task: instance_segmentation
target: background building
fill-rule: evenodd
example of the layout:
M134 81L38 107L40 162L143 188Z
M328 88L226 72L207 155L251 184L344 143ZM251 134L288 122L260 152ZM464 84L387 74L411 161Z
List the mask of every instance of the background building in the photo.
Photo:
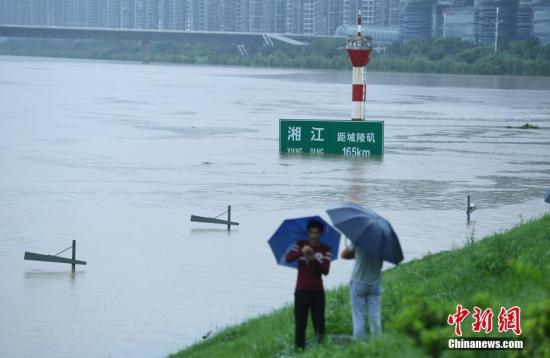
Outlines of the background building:
M397 28L403 41L427 39L435 37L455 37L482 44L494 43L496 12L499 7L499 39L525 39L535 35L542 41L549 42L550 32L550 0L0 0L0 23L24 25L140 29L194 31L224 31L334 35L338 30L342 33L355 24L357 15L361 11L364 25L380 34L392 34L384 38L393 38Z
M431 2L427 0L416 0L406 3L402 12L400 26L402 39L406 42L412 40L425 40L431 38L432 30L432 9L433 7Z
M442 22L442 26L441 37L459 38L464 41L475 42L474 10L473 6L462 6L460 7L454 7L446 8L442 15L444 18Z
M515 39L516 30L518 5L518 0L481 0L479 6L479 14L477 28L477 36L480 44L493 44L495 39L495 33L496 29L495 22L499 20L498 31L498 39ZM498 9L498 19L497 16L497 7Z
M515 38L523 40L529 38L533 33L534 19L533 4L530 2L525 2L519 1L518 7Z
M533 8L533 32L536 37L538 37L541 42L546 43L550 43L550 0L547 1L536 3Z

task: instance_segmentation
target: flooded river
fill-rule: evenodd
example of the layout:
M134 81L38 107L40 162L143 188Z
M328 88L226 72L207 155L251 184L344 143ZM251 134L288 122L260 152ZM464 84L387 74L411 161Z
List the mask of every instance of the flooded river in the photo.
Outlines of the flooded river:
M327 208L350 199L373 208L391 220L400 237L406 260L459 246L472 234L479 238L550 211L550 205L543 203L543 191L550 189L550 78L373 73L368 74L367 118L385 121L385 157L381 160L287 157L278 154L278 118L348 119L351 111L351 71L330 71L165 65L0 56L0 349L2 357L162 357L198 340L207 332L277 308L292 299L296 271L276 265L266 241L284 218L321 213ZM69 246L73 239L77 240L77 258L88 261L71 277L69 265L22 260L25 251L54 254ZM241 225L228 233L224 227L190 222L190 215L217 216L229 205L233 207L232 218ZM335 261L326 283L330 288L348 281L352 263ZM467 194L478 207L467 225L465 211ZM513 129L526 122L542 127L537 130Z

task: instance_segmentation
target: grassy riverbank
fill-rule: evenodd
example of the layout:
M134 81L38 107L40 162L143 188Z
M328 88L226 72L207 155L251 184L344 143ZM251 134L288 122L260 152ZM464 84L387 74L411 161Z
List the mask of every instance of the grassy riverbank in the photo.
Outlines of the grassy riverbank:
M378 356L382 357L467 356L550 356L550 280L550 214L541 218L519 225L507 232L499 233L481 240L467 239L464 247L428 256L391 269L384 273L383 316L384 334L381 339L369 342L339 343L328 341L320 345L313 344L301 357L351 357ZM284 307L272 313L253 319L236 326L226 328L205 341L195 344L172 357L284 357L293 356L293 321L291 307ZM497 316L501 306L508 308L515 305L521 308L521 325L523 332L519 338L524 340L525 348L520 351L450 351L446 349L448 338L453 338L453 328L446 324L447 316L455 311L458 303L472 311L475 304L483 309L491 306L495 316L493 332L488 336L499 337L515 337L513 333L499 333ZM335 335L351 335L350 305L347 286L327 292L327 333ZM473 334L471 327L472 319L470 315L462 324L464 337L486 337L485 333ZM307 333L313 332L310 326Z
M534 38L522 41L501 41L498 54L489 46L477 46L454 38L420 42L413 41L407 44L394 43L386 48L385 52L373 54L368 71L382 71L466 74L550 76L550 44L542 45ZM276 41L273 46L264 46L252 41L245 44L250 56L242 56L235 44L222 39L212 39L207 42L195 40L189 40L181 43L171 42L152 42L151 61L156 62L198 64L252 66L290 68L333 69L350 69L351 65L343 48L343 39L313 39L308 46L299 47L287 45ZM102 41L46 39L6 39L0 42L0 54L15 55L136 61L142 61L142 44L137 41Z

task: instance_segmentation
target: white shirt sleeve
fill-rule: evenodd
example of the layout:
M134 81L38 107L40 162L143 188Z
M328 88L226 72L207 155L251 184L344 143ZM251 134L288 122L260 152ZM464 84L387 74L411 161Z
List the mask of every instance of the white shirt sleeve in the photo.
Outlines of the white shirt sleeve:
M348 246L347 247L349 251L355 251L355 247L353 243L353 241L352 243L350 239Z

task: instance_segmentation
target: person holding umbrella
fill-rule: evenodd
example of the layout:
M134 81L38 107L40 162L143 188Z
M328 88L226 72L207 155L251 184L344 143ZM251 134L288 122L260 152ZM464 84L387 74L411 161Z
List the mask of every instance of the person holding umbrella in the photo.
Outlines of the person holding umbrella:
M318 340L322 341L325 331L325 299L322 275L328 275L330 269L331 261L337 259L341 234L318 215L284 220L268 241L277 264L298 270L295 292L294 308L295 322L295 345L297 349L305 349L305 336L309 312L311 311L314 330Z
M322 279L322 275L328 275L332 256L330 247L322 243L320 239L324 229L323 222L313 219L308 222L307 227L308 240L301 240L296 242L285 258L288 263L298 260L298 272L295 293L294 307L295 319L295 345L297 349L303 349L305 346L305 337L308 315L311 310L313 327L319 343L323 339L325 331L325 294Z
M382 271L382 262L386 261L397 264L403 260L403 254L398 238L391 225L386 219L369 209L350 203L331 209L327 211L335 227L350 239L352 243L344 249L341 255L342 259L355 259L355 263L350 284L350 292L352 309L353 335L354 339L361 339L365 337L365 307L367 312L371 336L382 334L381 315Z
M382 333L381 320L382 266L382 260L372 256L366 251L360 248L356 248L351 242L341 253L341 259L355 259L355 262L350 283L350 292L352 307L353 335L354 339L364 339L366 330L365 323L365 306L367 310L371 337Z

